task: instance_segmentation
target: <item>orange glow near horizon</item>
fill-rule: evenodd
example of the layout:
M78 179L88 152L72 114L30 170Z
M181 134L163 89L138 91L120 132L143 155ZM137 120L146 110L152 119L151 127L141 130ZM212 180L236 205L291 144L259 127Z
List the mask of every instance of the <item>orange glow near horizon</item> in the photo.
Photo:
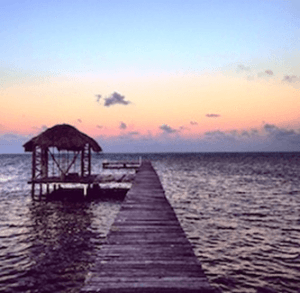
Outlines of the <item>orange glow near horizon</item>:
M61 123L68 123L94 137L101 135L108 136L115 136L128 132L138 132L145 136L149 131L154 135L161 133L159 126L165 124L174 129L185 128L179 133L183 136L193 136L216 130L225 131L236 130L247 130L260 127L263 122L279 125L299 126L300 120L298 112L300 105L296 90L288 84L284 84L278 80L268 81L252 81L239 77L230 77L220 74L209 74L163 75L155 77L142 77L132 76L114 79L110 78L106 80L102 77L95 77L91 80L84 78L54 78L42 83L27 85L18 85L2 90L2 96L6 98L1 102L1 123L6 132L14 132L26 135L34 133L44 125L48 127ZM103 106L103 99L112 93L114 90L125 96L132 104L126 105L115 105L108 107ZM126 129L118 129L121 121L127 125ZM97 103L95 94L100 94L104 97ZM218 114L220 117L210 118L206 117L207 114ZM195 121L199 124L195 126L190 125L190 121Z

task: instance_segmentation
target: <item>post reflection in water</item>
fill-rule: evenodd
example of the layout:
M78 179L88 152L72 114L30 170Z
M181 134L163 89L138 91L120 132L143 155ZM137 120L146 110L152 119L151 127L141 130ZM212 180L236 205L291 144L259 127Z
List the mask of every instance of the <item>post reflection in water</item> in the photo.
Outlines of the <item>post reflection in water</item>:
M29 206L28 240L30 243L29 255L31 265L26 274L22 279L23 286L20 284L19 290L25 289L31 292L78 292L83 283L96 250L98 249L101 242L100 235L93 230L92 223L94 215L89 203L83 202L42 202L32 202Z

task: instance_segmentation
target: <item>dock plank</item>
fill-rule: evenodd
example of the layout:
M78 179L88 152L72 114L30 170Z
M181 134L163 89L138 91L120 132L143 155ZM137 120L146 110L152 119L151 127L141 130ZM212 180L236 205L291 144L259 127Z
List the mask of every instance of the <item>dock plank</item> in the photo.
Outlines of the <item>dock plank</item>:
M103 245L94 265L85 282L82 292L109 292L125 293L129 292L144 293L161 292L165 293L172 292L217 292L210 285L198 259L197 259L172 207L165 196L160 180L151 163L146 161L141 164L132 187L128 193Z

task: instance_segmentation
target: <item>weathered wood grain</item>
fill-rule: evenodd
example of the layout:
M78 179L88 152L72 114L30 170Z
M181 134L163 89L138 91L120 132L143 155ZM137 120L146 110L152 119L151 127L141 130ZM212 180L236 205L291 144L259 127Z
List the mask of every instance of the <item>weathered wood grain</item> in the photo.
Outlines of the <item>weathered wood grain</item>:
M139 169L131 190L127 194L119 213L112 226L95 264L87 278L81 292L114 292L121 293L134 292L138 293L143 292L147 293L158 292L215 292L209 283L194 252L181 227L174 211L166 198L158 176L150 162L143 162Z

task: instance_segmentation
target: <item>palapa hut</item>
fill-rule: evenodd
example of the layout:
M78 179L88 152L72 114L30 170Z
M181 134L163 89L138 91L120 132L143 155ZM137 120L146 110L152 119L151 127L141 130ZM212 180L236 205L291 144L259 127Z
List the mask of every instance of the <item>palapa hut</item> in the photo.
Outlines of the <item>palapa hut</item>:
M95 152L101 152L102 150L98 143L94 139L79 131L73 126L66 124L60 124L48 129L39 135L26 142L23 146L26 152L32 152L32 177L30 182L32 185L32 195L34 196L34 184L40 184L40 193L42 193L42 184L47 184L47 194L49 191L49 183L78 183L91 184L96 176L92 176L91 171L91 149Z

